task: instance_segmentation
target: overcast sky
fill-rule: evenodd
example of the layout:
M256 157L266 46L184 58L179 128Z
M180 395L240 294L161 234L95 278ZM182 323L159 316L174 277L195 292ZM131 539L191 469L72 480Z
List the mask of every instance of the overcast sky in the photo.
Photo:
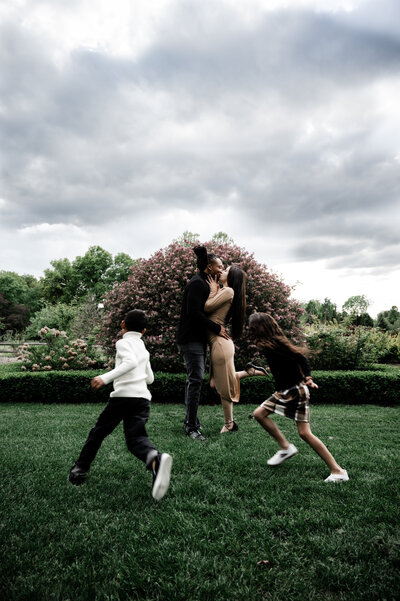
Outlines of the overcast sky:
M205 241L222 230L296 288L293 296L301 300L330 298L340 307L349 296L365 294L371 302L371 315L400 303L400 2L394 0L141 0L1 0L0 5L0 144L1 176L0 205L0 268L40 276L53 259L81 255L92 245L99 245L114 254L125 251L134 258L147 257L189 229Z

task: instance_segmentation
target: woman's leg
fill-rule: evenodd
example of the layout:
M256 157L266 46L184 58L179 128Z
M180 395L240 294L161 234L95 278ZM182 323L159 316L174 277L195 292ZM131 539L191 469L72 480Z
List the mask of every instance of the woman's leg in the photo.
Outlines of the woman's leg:
M287 449L291 445L284 435L277 426L274 421L269 418L271 412L267 410L262 406L259 406L254 412L254 417L267 432L275 439L279 446L283 450Z
M233 423L233 405L232 401L224 399L221 396L221 402L223 410L224 416L224 425L220 432L220 433L224 433L229 431L232 429Z
M297 422L297 426L299 435L304 441L308 443L311 447L323 460L326 463L332 474L342 474L345 472L337 463L332 455L327 448L322 442L319 438L312 434L309 423L301 422Z
M256 370L252 368L250 372L243 370L236 372L237 378L242 379L248 377L258 376L262 376L266 377L264 372L260 371L261 370Z

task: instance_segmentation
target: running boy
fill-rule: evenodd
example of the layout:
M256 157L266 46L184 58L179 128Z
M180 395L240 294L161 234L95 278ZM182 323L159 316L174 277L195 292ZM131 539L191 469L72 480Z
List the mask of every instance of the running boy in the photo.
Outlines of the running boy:
M277 391L260 405L254 412L254 416L260 424L276 441L280 448L276 454L266 462L271 466L276 466L298 453L297 448L289 442L269 416L272 412L296 420L299 436L308 443L319 456L325 461L331 473L324 482L336 482L350 480L346 471L340 467L322 441L312 434L309 422L309 388L318 388L317 384L313 382L308 361L302 353L302 349L292 344L287 338L277 323L268 313L255 313L249 317L249 333L265 356L277 387Z
M104 439L123 421L125 437L128 449L152 471L153 477L152 495L155 500L160 500L168 491L172 461L171 455L159 452L147 437L145 425L149 417L151 395L146 385L154 382L154 376L150 365L149 354L141 338L145 332L146 318L144 311L136 309L129 311L121 325L123 336L116 344L116 351L115 369L92 379L91 386L94 391L113 381L114 389L106 406L100 415L95 425L90 431L79 457L70 471L68 481L75 485L80 485L85 481L92 462Z

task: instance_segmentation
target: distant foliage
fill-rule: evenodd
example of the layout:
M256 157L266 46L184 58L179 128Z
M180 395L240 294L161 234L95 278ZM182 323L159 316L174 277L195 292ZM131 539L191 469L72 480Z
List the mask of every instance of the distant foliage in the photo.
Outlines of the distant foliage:
M133 308L139 308L145 311L149 318L148 332L145 337L147 346L151 354L152 365L156 370L176 372L184 371L183 364L176 345L176 336L184 287L197 270L192 239L190 245L183 240L177 240L165 248L158 251L148 259L138 260L132 268L132 272L128 280L116 286L104 299L105 308L103 321L101 326L100 341L111 354L120 329L120 323L128 311ZM226 267L235 262L247 273L247 311L248 315L255 311L270 312L289 336L296 342L301 335L299 328L300 317L303 311L297 301L290 299L291 287L283 283L279 276L269 271L267 267L259 263L244 249L232 244L229 240L218 244L214 241L204 244L208 249L218 255ZM250 343L246 331L236 347L236 364L240 367L257 355L257 349Z
M39 331L46 326L49 328L54 328L69 333L70 326L76 316L78 308L75 306L63 303L59 303L55 305L47 305L33 315L30 323L25 332L25 339L30 340L40 339Z
M392 306L390 310L384 311L378 314L376 324L380 328L392 332L400 332L400 313L397 306Z
M310 350L310 361L313 369L334 370L350 370L365 369L379 361L381 352L376 343L372 330L368 328L358 327L351 329L338 324L332 324L324 326L306 328L306 335L307 345Z
M104 361L97 350L94 339L86 341L79 339L71 341L65 332L53 328L45 327L38 332L41 341L45 344L38 346L34 346L26 344L21 345L18 350L19 354L18 358L22 363L21 371L84 370L97 367L101 365L104 367Z
M378 328L375 328L370 331L370 340L376 350L378 363L400 363L400 334L393 331L383 331Z
M316 299L312 299L303 305L305 313L302 319L303 322L307 324L329 323L338 317L337 306L329 298L325 298L323 303Z
M26 326L30 317L41 305L39 283L33 276L27 275L20 275L14 272L6 271L0 271L0 334L6 331L21 332Z
M127 279L134 261L127 253L119 253L113 258L111 254L99 246L91 246L83 256L77 256L72 263L67 258L50 261L52 268L46 269L40 281L43 298L50 303L67 303L80 301L90 295L99 300L106 291L110 290L115 282L121 282Z

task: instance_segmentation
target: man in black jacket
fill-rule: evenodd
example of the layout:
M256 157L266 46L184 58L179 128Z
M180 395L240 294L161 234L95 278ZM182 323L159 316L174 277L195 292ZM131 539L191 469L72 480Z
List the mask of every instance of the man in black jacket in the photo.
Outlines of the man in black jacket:
M207 280L209 276L218 279L223 269L222 261L213 254L207 254L205 247L197 247L193 250L197 256L197 264L199 271L187 284L184 291L177 340L179 349L183 356L187 372L187 379L185 387L185 397L186 413L184 423L184 429L189 437L203 442L206 438L199 432L200 424L197 415L202 383L204 378L205 362L208 330L225 338L230 338L224 327L208 319L204 311L204 306L209 294L210 289Z

